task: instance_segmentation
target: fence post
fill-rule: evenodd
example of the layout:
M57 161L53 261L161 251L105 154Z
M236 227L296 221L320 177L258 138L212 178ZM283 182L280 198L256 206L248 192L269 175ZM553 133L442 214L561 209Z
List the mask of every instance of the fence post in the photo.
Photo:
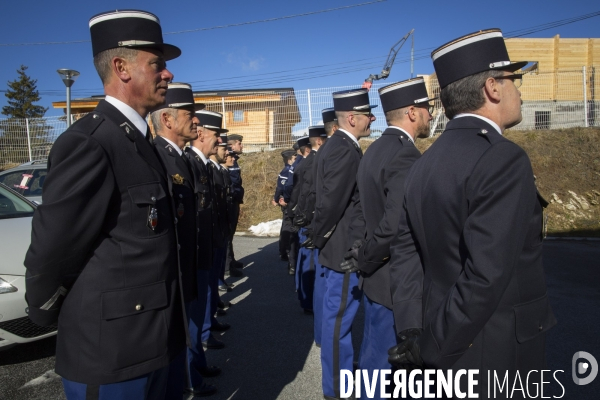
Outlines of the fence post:
M224 97L222 97L222 111L223 117L222 115L223 128L226 129L226 121L225 106Z
M308 108L309 114L309 126L312 126L312 117L311 102L310 89L307 89Z
M589 127L588 120L588 114L587 93L587 87L586 70L586 66L582 66L583 76L583 89L584 109L584 125L586 128Z
M29 121L27 117L25 120L26 121L26 125L27 139L28 145L29 161L32 162L32 154L31 143L30 134Z

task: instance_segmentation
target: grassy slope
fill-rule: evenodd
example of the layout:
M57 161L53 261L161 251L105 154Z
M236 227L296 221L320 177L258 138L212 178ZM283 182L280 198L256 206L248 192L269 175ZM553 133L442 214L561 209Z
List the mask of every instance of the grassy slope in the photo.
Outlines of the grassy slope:
M600 159L600 128L575 128L571 129L546 131L507 132L506 137L515 142L527 152L531 160L539 191L550 203L548 210L548 235L589 236L600 237ZM279 208L270 205L270 200L275 190L276 178L283 165L279 151L243 155L240 161L245 191L245 202L242 206L238 231L246 230L252 225L282 217ZM435 139L417 140L417 146L423 153ZM368 148L369 140L361 140L364 149Z

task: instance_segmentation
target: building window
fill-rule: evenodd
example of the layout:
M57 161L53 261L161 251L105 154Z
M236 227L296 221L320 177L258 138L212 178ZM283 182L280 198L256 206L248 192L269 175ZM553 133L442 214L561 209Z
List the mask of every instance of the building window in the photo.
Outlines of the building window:
M535 111L535 129L538 130L546 130L550 129L550 111Z
M233 122L244 122L245 118L244 119L245 114L243 110L234 110L233 113Z

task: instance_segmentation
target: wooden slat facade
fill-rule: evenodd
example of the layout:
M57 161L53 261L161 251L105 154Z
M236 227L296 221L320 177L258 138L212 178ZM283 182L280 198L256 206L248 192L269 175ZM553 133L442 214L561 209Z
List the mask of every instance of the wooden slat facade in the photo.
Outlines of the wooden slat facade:
M588 100L598 100L596 95L600 93L600 77L595 76L600 72L600 38L561 38L557 35L552 38L515 38L506 40L506 44L511 60L516 61L526 60L531 62L535 61L539 64L537 71L527 74L520 89L523 101L584 101L584 92L583 67L586 66L586 92ZM430 94L437 96L439 89L434 73L425 80Z
M219 92L211 93L194 93L194 102L205 104L208 110L224 114L224 125L232 133L241 134L244 138L244 144L248 146L272 145L278 146L291 140L292 127L301 120L300 114L294 91L290 89L272 90ZM81 114L91 112L104 96L98 96L93 98L81 99L73 99L71 103L72 114ZM53 102L53 108L63 108L66 114L66 101Z

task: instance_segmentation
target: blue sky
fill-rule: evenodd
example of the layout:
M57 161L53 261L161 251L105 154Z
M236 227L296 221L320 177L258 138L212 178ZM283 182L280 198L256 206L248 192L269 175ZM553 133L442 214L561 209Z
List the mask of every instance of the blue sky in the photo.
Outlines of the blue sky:
M97 13L117 9L144 9L160 17L163 33L198 29L287 16L370 2L371 4L301 17L227 28L164 35L165 41L182 48L182 56L169 62L168 66L175 76L175 81L191 83L195 90L289 87L301 89L353 85L362 83L369 74L380 73L391 46L414 27L415 31L415 74L428 74L434 71L429 55L432 49L459 36L481 29L496 27L508 32L593 12L600 10L599 4L588 0L555 1L545 0L491 2L482 0L411 2L400 0L328 0L280 1L272 0L250 1L235 0L207 1L188 0L154 1L46 1L2 1L0 6L3 22L0 26L0 90L6 90L6 82L17 77L16 70L23 64L29 67L28 74L37 80L42 99L39 104L49 108L47 116L60 115L63 111L51 109L51 102L65 100L65 87L55 70L62 68L76 69L82 74L72 88L72 98L102 94L101 83L93 67L90 43L43 45L13 45L23 43L89 41L88 19ZM525 37L600 37L600 16L568 25L536 33ZM399 53L388 82L410 78L410 40ZM6 105L6 98L0 94L0 106Z

